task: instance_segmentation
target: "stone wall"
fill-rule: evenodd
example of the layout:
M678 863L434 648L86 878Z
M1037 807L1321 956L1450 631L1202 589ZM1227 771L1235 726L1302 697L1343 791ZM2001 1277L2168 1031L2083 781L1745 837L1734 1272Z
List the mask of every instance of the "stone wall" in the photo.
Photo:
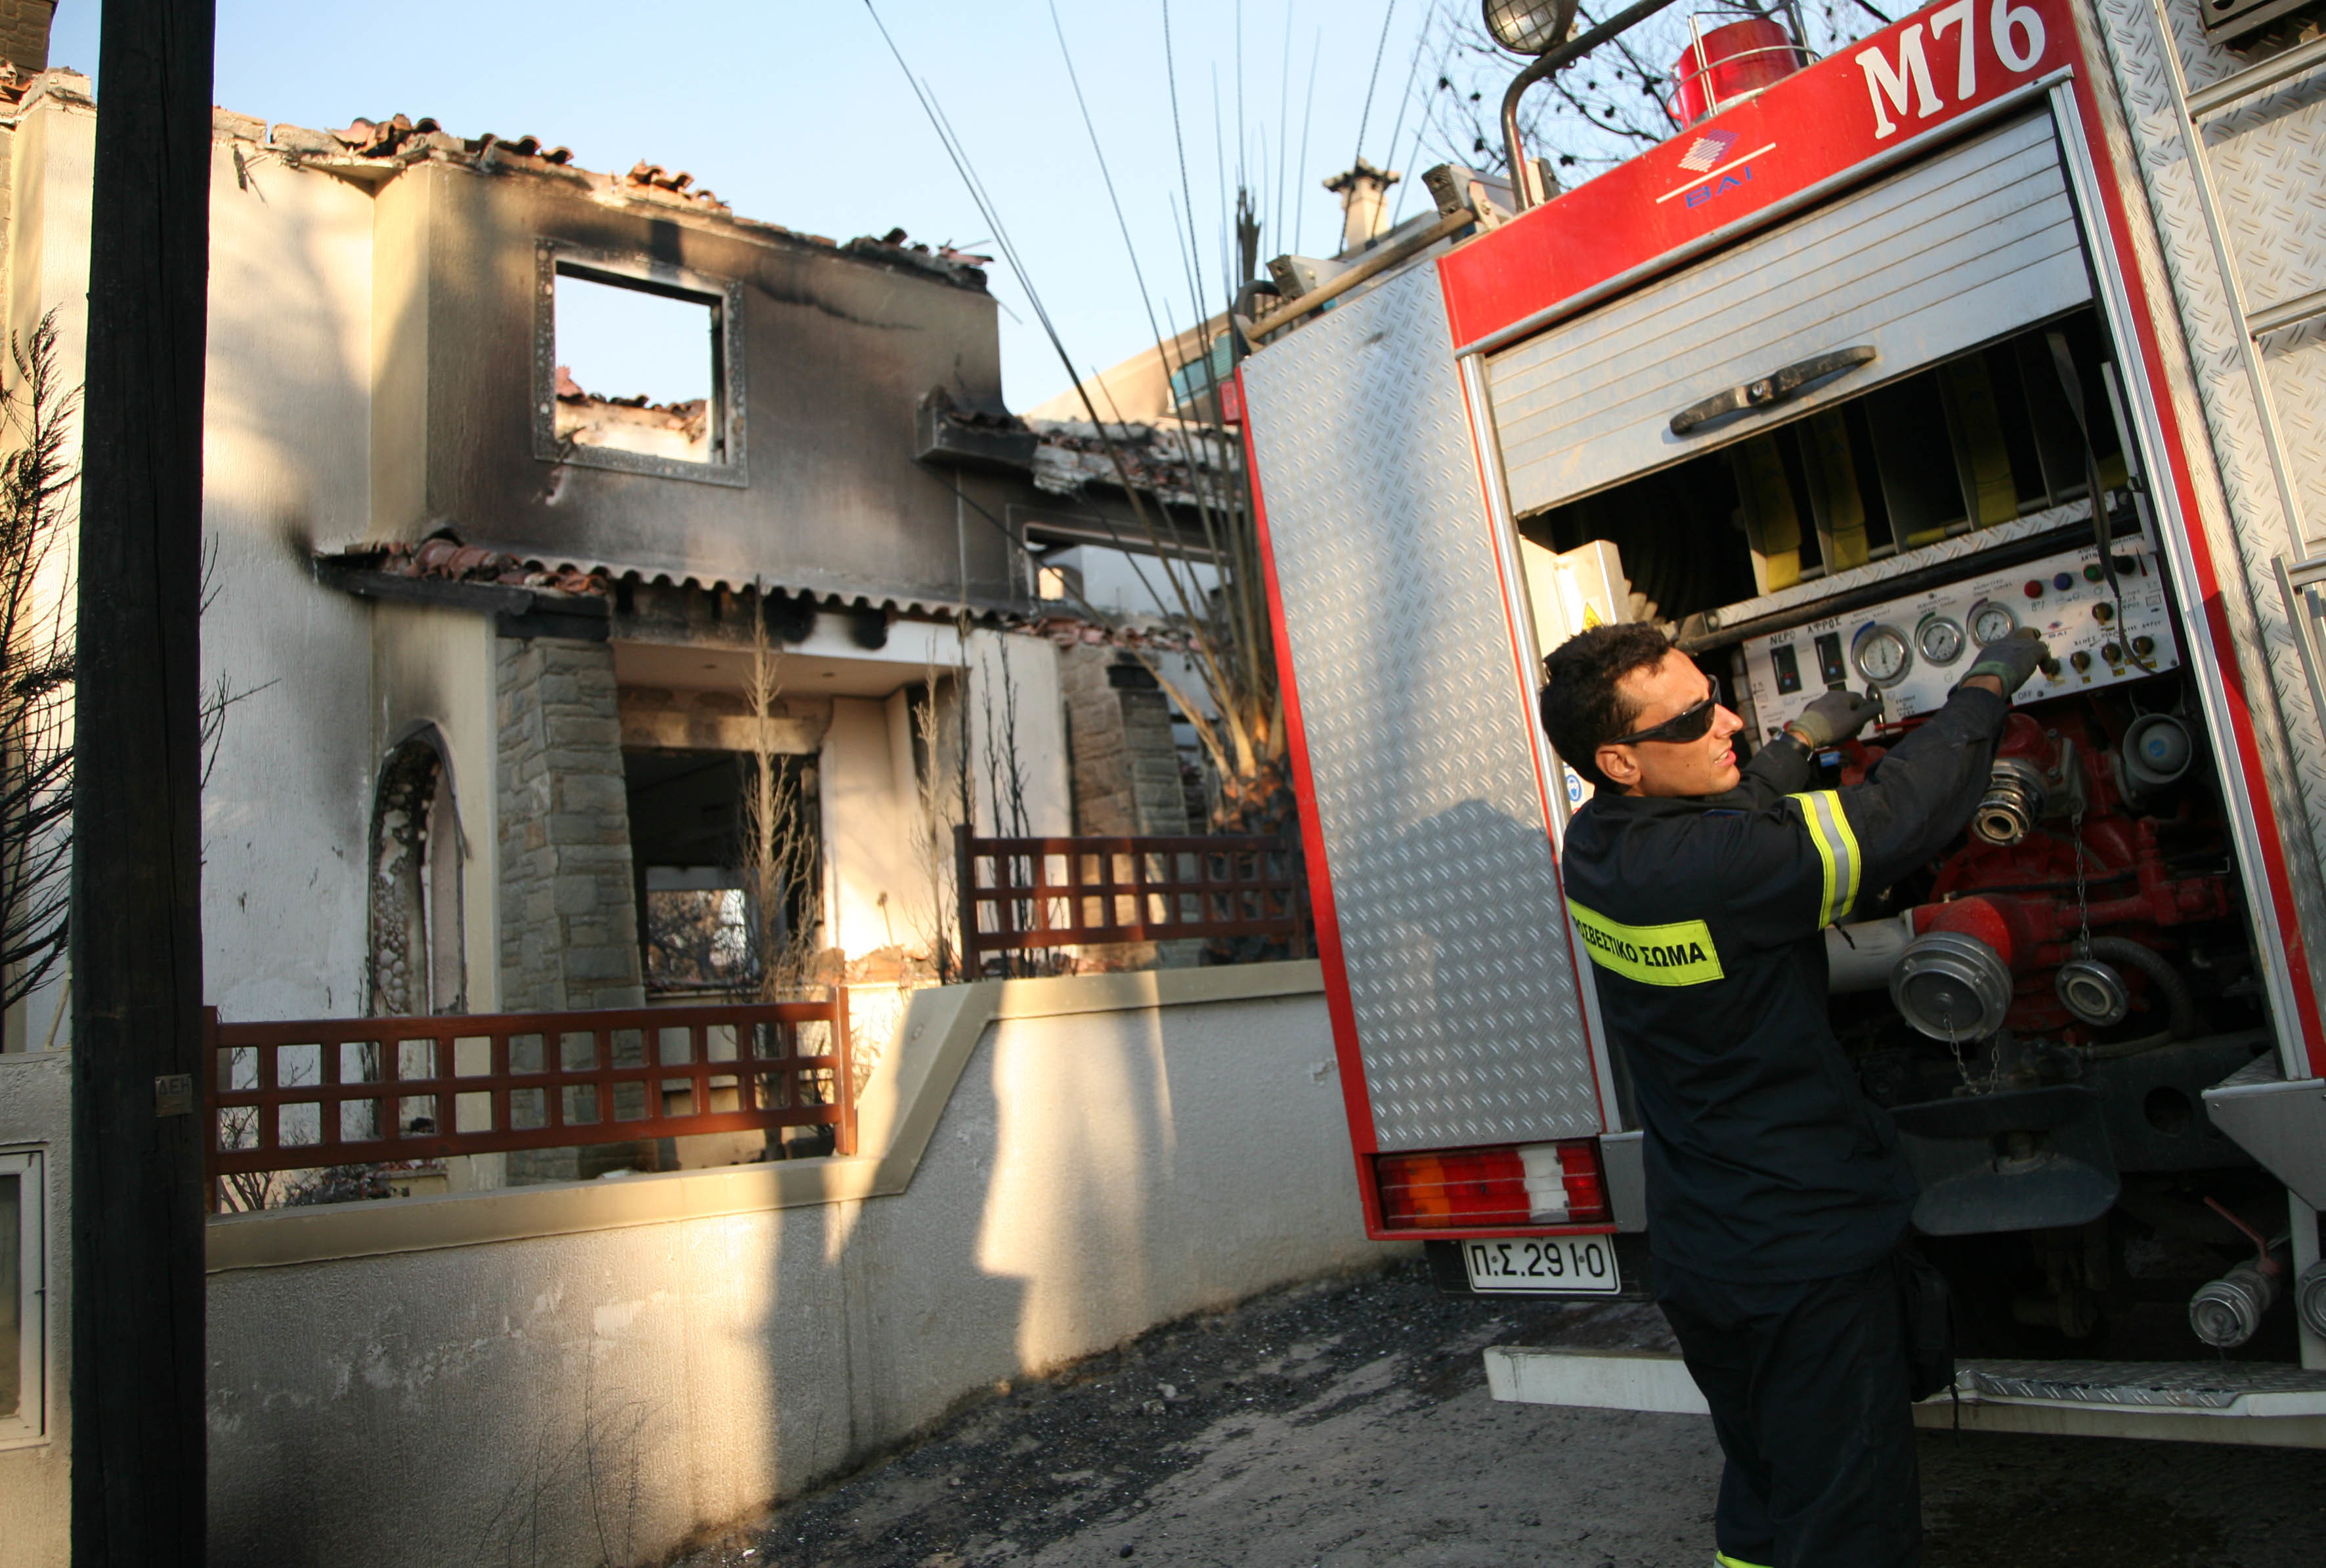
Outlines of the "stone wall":
M639 1007L644 999L615 673L610 645L546 639L502 638L498 645L501 1007L511 1013ZM506 1179L513 1184L587 1178L618 1168L656 1169L656 1150L652 1141L512 1152L506 1158Z
M29 76L47 68L51 22L55 7L54 0L0 0L0 57L14 64L21 77ZM96 65L93 60L83 67Z
M508 1011L580 1010L640 1006L643 995L615 674L609 645L538 639L503 639L498 646L502 1007Z
M1192 831L1168 700L1152 676L1129 655L1112 648L1077 646L1060 654L1061 681L1066 702L1076 832L1086 835L1183 834Z

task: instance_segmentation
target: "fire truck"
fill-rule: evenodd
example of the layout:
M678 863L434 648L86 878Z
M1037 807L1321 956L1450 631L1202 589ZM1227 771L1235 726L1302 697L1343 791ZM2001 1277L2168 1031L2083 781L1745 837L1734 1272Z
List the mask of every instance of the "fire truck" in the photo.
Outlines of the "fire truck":
M1560 889L1560 835L1587 793L1534 721L1542 654L1598 620L1651 619L1722 682L1757 742L1835 684L1883 692L1878 727L1819 758L1825 785L1855 782L1958 681L1980 644L2034 626L2058 657L2019 694L1975 820L1948 852L1895 886L1847 888L1828 940L1835 1025L1865 1095L1889 1111L1921 1186L1914 1221L1956 1291L1963 1374L1929 1419L2001 1429L2326 1445L2326 40L2271 0L1948 0L1811 63L1772 22L1693 32L1671 139L1564 192L1512 141L1515 190L1456 168L1430 172L1438 215L1330 264L1283 258L1237 376L1270 585L1321 957L1369 1233L1423 1241L1441 1286L1485 1295L1642 1296L1648 1287L1641 1132ZM1499 1396L1641 1409L1704 1408L1674 1357L1508 1346L1487 1353ZM1659 6L1653 0L1545 53L1512 93Z

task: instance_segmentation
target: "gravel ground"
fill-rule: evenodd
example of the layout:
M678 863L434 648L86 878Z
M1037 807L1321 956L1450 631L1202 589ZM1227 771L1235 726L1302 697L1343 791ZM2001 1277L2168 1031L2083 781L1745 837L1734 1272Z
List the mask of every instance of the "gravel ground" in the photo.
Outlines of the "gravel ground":
M1416 1266L1279 1293L1230 1312L1171 1324L1051 1378L998 1392L910 1449L686 1557L684 1568L978 1568L1002 1563L1083 1568L1126 1560L1167 1568L1404 1568L1408 1565L1540 1564L1568 1568L1698 1568L1711 1558L1710 1510L1720 1458L1704 1419L1498 1404L1488 1397L1478 1350L1494 1342L1623 1347L1668 1343L1653 1307L1512 1305L1440 1297ZM1931 1433L1921 1442L1931 1568L2314 1568L2326 1538L2326 1452Z

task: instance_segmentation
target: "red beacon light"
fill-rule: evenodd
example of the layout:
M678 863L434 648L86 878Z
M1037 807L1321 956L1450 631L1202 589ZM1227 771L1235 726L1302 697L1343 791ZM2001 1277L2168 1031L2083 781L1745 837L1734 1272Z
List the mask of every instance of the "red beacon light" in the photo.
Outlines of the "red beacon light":
M1780 23L1767 18L1751 18L1705 30L1702 16L1691 17L1691 42L1673 67L1675 91L1666 109L1677 125L1686 127L1755 94L1800 69L1804 54Z
M1609 1212L1596 1139L1581 1139L1525 1146L1377 1155L1374 1166L1385 1229L1436 1230L1606 1224Z

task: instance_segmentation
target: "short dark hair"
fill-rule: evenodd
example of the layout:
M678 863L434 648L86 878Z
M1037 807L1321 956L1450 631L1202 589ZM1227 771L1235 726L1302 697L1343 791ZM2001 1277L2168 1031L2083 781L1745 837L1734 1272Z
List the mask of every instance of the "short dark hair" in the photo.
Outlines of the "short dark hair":
M1662 630L1650 624L1628 623L1597 626L1569 639L1544 658L1546 681L1540 691L1540 712L1544 728L1560 759L1597 789L1610 784L1595 763L1598 747L1633 729L1641 708L1620 691L1617 682L1634 671L1657 665L1673 645Z

